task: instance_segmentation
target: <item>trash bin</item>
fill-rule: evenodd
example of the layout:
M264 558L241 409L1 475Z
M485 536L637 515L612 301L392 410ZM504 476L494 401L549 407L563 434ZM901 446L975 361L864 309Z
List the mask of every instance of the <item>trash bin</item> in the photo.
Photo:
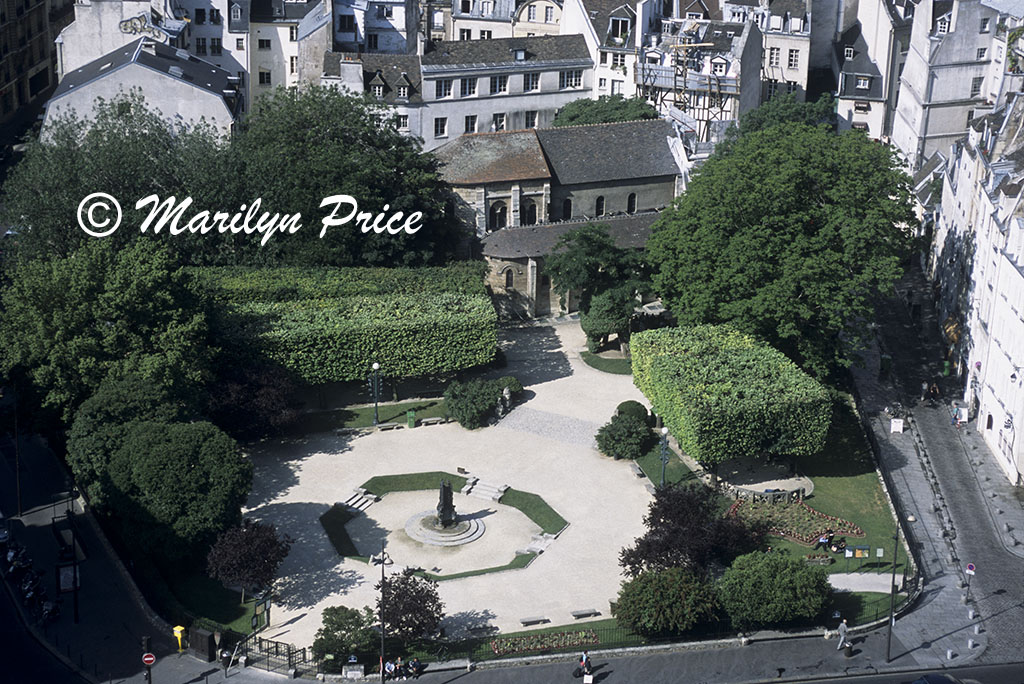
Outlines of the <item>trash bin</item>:
M848 642L844 646L844 657L849 658L853 656L853 645Z
M416 425L415 410L409 410L406 412L407 428L414 428Z

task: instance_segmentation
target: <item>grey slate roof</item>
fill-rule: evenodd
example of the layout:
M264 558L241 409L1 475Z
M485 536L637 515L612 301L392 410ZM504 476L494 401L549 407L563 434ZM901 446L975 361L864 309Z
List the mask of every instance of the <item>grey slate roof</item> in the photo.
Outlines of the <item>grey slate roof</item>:
M495 39L490 40L448 41L434 43L431 50L422 56L423 67L442 67L460 65L484 65L488 66L526 64L533 62L584 61L591 62L584 37L578 34ZM512 52L518 48L526 51L526 62L516 62Z
M882 79L880 71L870 57L867 44L862 34L861 25L858 20L840 36L840 40L835 45L836 57L840 66L840 70L845 76L841 81L838 97L868 100L879 100L883 99ZM866 89L857 88L857 76L870 76L870 87ZM845 47L852 47L854 51L852 59L845 59Z
M619 247L640 249L644 247L651 232L651 226L659 216L659 212L653 211L639 214L610 216L594 219L501 229L488 234L482 241L482 252L485 256L504 259L547 256L552 253L559 238L571 231L589 224L603 225Z
M228 23L229 31L234 32L249 32L250 14L251 5L250 0L229 0L228 7ZM231 18L232 14L232 8L236 4L240 10L240 18L236 21Z
M189 54L145 38L141 38L66 74L57 87L51 99L54 100L97 79L108 77L119 69L134 63L144 66L164 76L182 80L198 88L224 98L224 91L234 88L229 79L231 73ZM171 66L182 69L182 77L170 73ZM151 54L142 48L144 42L153 47L156 54Z
M596 33L599 46L629 48L633 45L636 20L635 2L631 3L627 0L583 0L584 8ZM623 44L619 45L612 42L609 35L610 21L613 16L617 17L630 18L631 28L629 34Z
M542 129L537 131L542 148L555 177L561 185L679 175L680 171L669 147L668 139L676 137L670 121L657 119L653 120Z
M294 23L305 17L321 0L309 0L305 2L291 2L284 0L251 0L250 14L252 22L263 23L285 22Z
M1001 13L1005 13L1015 17L1020 17L1024 16L1024 0L981 0L981 4L991 8Z
M526 130L495 133L482 133L463 135L437 148L433 152L440 162L442 179L454 185L475 185L493 182L550 179L551 174L535 130Z
M325 56L324 73L329 76L340 76L340 62L345 61L361 62L364 76L363 84L365 90L369 93L371 82L379 75L385 86L382 101L391 104L418 103L422 102L420 59L417 55L378 53L349 53L327 52ZM409 84L409 97L405 99L398 99L398 86Z

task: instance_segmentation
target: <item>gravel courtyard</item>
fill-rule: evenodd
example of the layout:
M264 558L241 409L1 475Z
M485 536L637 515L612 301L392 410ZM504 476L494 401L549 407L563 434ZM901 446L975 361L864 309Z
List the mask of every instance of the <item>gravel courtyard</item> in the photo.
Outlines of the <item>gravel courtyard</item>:
M593 436L622 400L644 400L629 376L605 374L584 364L576 351L585 345L578 323L511 329L500 333L509 366L501 372L518 376L527 390L527 399L496 426L469 432L455 423L347 437L322 434L303 439L263 443L251 452L257 469L246 515L273 523L297 541L281 570L271 624L264 636L303 646L311 644L325 608L332 605L374 606L380 567L337 556L317 518L333 504L348 499L353 489L375 475L465 469L485 481L538 494L571 524L528 568L440 582L450 632L487 623L505 632L521 629L520 618L545 615L554 625L574 623L570 611L594 608L606 617L622 580L617 561L619 550L642 532L642 520L651 497L640 478L634 476L627 462L616 462L597 453ZM359 545L377 545L386 534L395 566L441 567L445 573L461 570L460 554L474 565L493 555L495 565L506 564L536 529L530 524L484 500L455 494L457 511L478 513L489 528L482 538L448 556L406 540L397 520L436 505L437 492L390 494L367 509L365 518L348 524L358 531Z

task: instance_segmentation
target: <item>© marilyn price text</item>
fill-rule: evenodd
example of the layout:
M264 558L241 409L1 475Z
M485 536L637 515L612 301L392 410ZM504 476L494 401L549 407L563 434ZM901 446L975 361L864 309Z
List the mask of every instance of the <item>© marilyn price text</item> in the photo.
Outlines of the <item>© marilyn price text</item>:
M139 228L144 234L151 226L154 234L158 234L166 225L171 236L187 232L205 235L211 232L239 234L261 234L261 247L276 233L295 234L301 227L301 213L287 214L260 212L261 199L257 198L250 205L242 204L236 213L203 210L193 214L183 224L185 211L193 204L190 196L177 203L174 195L162 200L154 194L138 200L135 205L136 210L149 207L149 212ZM381 213L359 212L357 200L349 195L333 195L323 199L319 207L330 207L330 213L321 219L320 239L324 237L328 228L345 225L350 222L360 227L362 233L367 233L414 234L421 228L422 212L413 212L404 217L402 211L386 216L390 205L385 204ZM96 192L85 197L78 206L78 222L83 231L94 237L106 237L114 233L121 224L122 211L117 199L106 193Z

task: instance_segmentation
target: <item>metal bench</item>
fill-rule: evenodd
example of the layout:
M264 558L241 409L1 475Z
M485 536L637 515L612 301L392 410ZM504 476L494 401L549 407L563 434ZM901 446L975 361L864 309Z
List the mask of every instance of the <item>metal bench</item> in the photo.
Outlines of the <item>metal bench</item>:
M446 422L446 419L442 417L430 417L419 420L421 425L428 425L441 424Z
M540 624L550 622L548 618L540 616L530 617L520 619L521 625L526 626Z
M389 422L385 423L381 423L377 425L378 431L382 431L389 430L398 429L403 427L401 423L395 422Z
M642 478L646 476L642 468L634 461L630 461L630 467L631 469L637 477Z
M579 619L583 618L596 616L600 615L600 611L596 609L590 608L591 609L586 609L574 611L570 612L574 619Z

